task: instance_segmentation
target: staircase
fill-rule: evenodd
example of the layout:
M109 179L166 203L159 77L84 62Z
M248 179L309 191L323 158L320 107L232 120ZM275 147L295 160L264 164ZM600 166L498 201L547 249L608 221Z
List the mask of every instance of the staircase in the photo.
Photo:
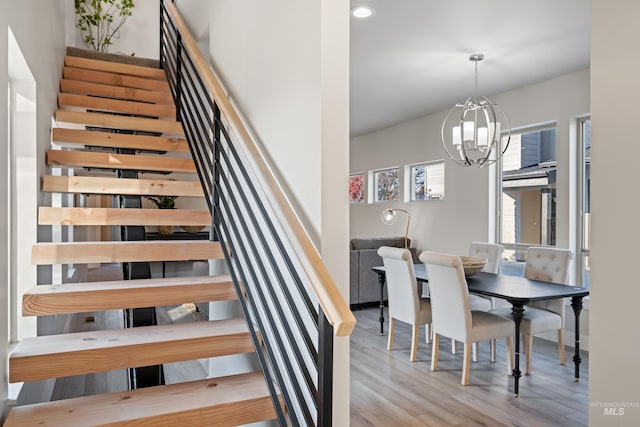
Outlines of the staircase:
M66 57L55 119L59 126L52 130L53 149L47 151L47 163L53 168L73 169L73 174L43 176L41 183L43 192L89 195L204 197L197 179L169 178L171 173L194 177L195 170L163 69L114 61L117 56L83 57L77 51ZM254 352L245 318L217 321L196 321L33 337L22 340L9 358L9 380L13 383L73 376ZM237 425L273 419L276 415L261 371L246 374L178 383L14 407L6 420L5 426L54 425L88 426L93 425ZM34 286L23 297L23 316L40 316L136 309L203 302L233 300L237 298L231 279L226 276L188 276L178 277L57 284ZM223 249L219 242L196 240L159 240L117 241L102 240L35 244L31 260L35 265L136 263L223 259ZM39 225L66 226L206 226L212 223L208 210L93 207L43 207L39 208ZM152 176L138 178L118 177L118 170Z

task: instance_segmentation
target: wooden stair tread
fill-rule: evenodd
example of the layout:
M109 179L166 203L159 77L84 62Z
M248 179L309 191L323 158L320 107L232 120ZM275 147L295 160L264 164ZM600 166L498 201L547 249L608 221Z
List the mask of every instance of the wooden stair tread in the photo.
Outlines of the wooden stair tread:
M56 121L63 122L101 127L154 132L166 133L183 136L182 124L176 121L124 116L102 113L97 113L63 110L57 109L55 116Z
M40 243L33 245L32 250L32 263L36 265L128 262L180 261L220 259L224 256L219 242L192 240L175 240L167 241L157 240L155 241L123 241Z
M51 166L69 166L113 169L146 171L169 172L196 173L196 166L191 158L184 158L157 156L122 154L82 151L78 150L47 150L47 164Z
M171 93L167 92L133 88L89 82L78 80L62 79L60 85L60 89L62 93L72 93L117 99L145 102L160 104L174 105L174 101Z
M203 189L198 181L177 181L163 180L101 177L81 176L52 176L48 175L43 177L42 190L48 192L78 193L89 194L132 195L204 197Z
M110 61L73 56L65 56L65 66L121 74L131 75L139 77L143 77L156 80L166 81L166 74L163 69L136 65L127 64Z
M175 119L176 115L175 107L171 105L154 104L134 101L106 98L76 94L60 93L58 96L58 104L60 108L79 108L122 113L156 117L171 118Z
M254 348L244 318L235 318L223 320L146 326L113 330L105 330L71 333L59 335L48 335L22 339L10 356L9 361L9 379L11 383L86 374L120 369L154 365L189 360L253 352Z
M91 146L95 146L113 148L126 148L142 150L190 153L187 141L182 138L175 138L158 136L136 135L109 132L91 131L79 129L52 128L52 140L63 145L74 145L81 144Z
M170 93L170 88L168 82L159 80L131 76L99 71L70 67L64 67L63 72L63 76L65 79L82 81L124 87L133 88Z
M63 425L85 426L106 425L129 425L180 426L184 427L214 425L219 427L246 424L274 419L276 415L262 374L258 372L147 388L123 392L83 397L12 408L4 425L8 427L19 426Z
M100 208L54 208L40 206L38 212L38 225L127 225L156 226L160 225L189 226L206 226L211 225L212 221L209 211L205 210L177 209L142 209Z
M235 289L229 276L197 276L155 279L145 279L76 283L71 283L60 285L40 285L32 287L23 294L22 316L77 313L132 308L154 307L199 302L231 300L236 299Z

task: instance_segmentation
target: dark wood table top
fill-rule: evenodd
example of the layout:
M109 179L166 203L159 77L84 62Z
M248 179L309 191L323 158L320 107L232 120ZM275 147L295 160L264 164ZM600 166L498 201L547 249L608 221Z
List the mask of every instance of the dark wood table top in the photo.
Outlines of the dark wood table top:
M589 295L589 290L585 288L547 282L528 279L520 276L514 276L481 272L467 279L468 288L470 292L477 294L509 300L511 303L524 304L534 301L570 297L584 297ZM414 264L414 270L417 281L427 282L428 280L426 269L424 264ZM380 274L384 272L384 266L373 267L373 270Z

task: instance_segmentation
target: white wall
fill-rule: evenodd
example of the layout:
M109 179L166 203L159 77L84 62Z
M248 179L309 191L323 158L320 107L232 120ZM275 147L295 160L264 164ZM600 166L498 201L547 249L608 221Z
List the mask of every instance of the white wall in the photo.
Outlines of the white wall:
M307 220L312 234L320 231L321 178L321 131L320 6L320 2L302 2L290 0L264 1L256 0L246 1L222 0L212 6L210 52L213 65L230 95L248 121L249 128L264 146L284 181L302 210L303 219Z
M18 2L13 2L10 7L5 6L0 16L0 99L5 101L0 102L0 138L0 165L6 165L8 141L7 136L7 83L8 79L7 46L8 25L10 26L30 68L37 85L36 91L37 107L36 113L37 167L39 176L46 168L44 158L45 148L50 142L51 119L57 105L56 98L58 91L65 45L65 6L68 1L60 0L43 2L35 0L25 0ZM0 414L4 413L7 400L7 323L5 314L9 312L8 308L6 274L0 278L0 360L1 368L0 373ZM0 211L0 271L7 272L7 212ZM6 179L0 179L0 200L7 200ZM6 166L1 168L6 174ZM48 197L41 194L40 198Z
M394 207L406 209L412 214L409 236L418 250L433 250L463 254L467 252L469 243L474 240L492 240L489 214L490 168L464 168L455 164L448 159L441 145L440 138L441 123L447 111L444 111L351 139L350 172L354 173L393 166L400 166L402 171L405 165L419 162L446 159L445 172L445 200L402 202L351 204L351 237L384 236L403 236L406 223L402 217L394 226L383 225L380 219L380 214L384 208ZM572 118L589 112L589 70L582 70L550 80L497 95L492 98L506 110L513 129L556 120L558 127L558 163L567 163L572 149L570 143L570 124ZM569 172L566 168L558 172L558 205L557 220L558 246L569 246ZM402 189L406 184L401 180Z
M592 18L591 84L593 160L591 168L592 250L591 291L591 333L589 395L591 403L589 421L591 426L640 426L640 388L638 384L638 356L640 352L640 328L636 316L640 294L637 270L637 243L639 239L638 214L640 203L638 197L638 161L640 149L637 138L635 113L637 108L639 57L635 55L640 32L637 22L640 12L640 3L635 0L621 0L614 3L606 0L592 0ZM625 412L621 415L605 415L605 408L613 408L620 414L620 408Z
M302 2L293 0L261 1L257 0L247 1L221 0L211 6L210 39L210 55L214 68L258 141L264 148L279 174L284 187L316 245L320 248L331 274L344 295L348 293L348 207L344 198L348 172L348 83L349 3L341 0L324 0L320 2ZM335 394L334 425L348 425L348 340L337 340L335 352L336 372L334 387Z
M135 2L132 16L128 17L126 22L122 27L120 33L120 38L112 40L113 43L108 50L109 53L120 53L126 55L133 55L137 57L159 59L159 0L139 0ZM81 48L87 48L82 39L80 30L76 28L75 41L75 46Z

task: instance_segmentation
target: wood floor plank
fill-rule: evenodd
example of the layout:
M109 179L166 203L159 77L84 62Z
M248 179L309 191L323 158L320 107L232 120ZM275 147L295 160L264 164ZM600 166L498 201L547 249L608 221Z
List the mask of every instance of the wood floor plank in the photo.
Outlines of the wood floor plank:
M80 108L85 109L138 115L145 116L175 119L176 115L175 106L166 104L155 104L133 101L112 99L92 96L64 93L58 94L58 106L61 108Z
M123 87L127 87L141 89L170 93L170 88L167 82L158 80L150 79L92 70L70 67L64 67L62 76L66 79L84 81Z
M57 127L52 129L52 140L63 145L70 145L65 143L79 144L93 146L119 148L128 148L142 150L176 152L189 153L189 147L187 141L182 138L140 135L82 130L83 129L70 129Z
M61 93L72 93L102 97L160 104L174 105L174 101L171 93L167 92L156 91L109 85L82 81L78 80L62 79L60 86Z
M211 225L212 221L209 211L205 210L175 209L146 209L94 208L57 208L40 206L38 210L38 225L67 225L71 226L92 225L127 225L156 226L160 225L189 226L206 226Z
M103 242L73 242L51 243L38 243L32 246L32 264L37 265L130 262L181 261L219 259L223 257L221 246L219 242L191 240L185 240L159 241L125 241Z
M351 426L434 426L438 427L459 426L513 426L546 427L553 425L584 427L588 426L588 352L582 352L581 381L573 382L573 367L571 362L564 366L558 364L557 344L535 338L534 375L521 377L519 398L513 397L513 378L508 374L504 340L497 340L497 363L489 362L489 343L480 343L479 360L471 364L470 385L461 386L462 353L451 355L449 340L441 340L438 371L430 371L431 344L425 344L423 327L420 332L420 342L416 362L409 362L411 342L411 327L396 321L394 351L386 350L387 335L379 335L379 308L353 311L358 323L351 337L351 365L350 377L351 399Z
M91 152L79 150L47 150L47 164L51 166L80 167L144 171L169 172L196 173L196 168L192 158L179 158L175 157L142 155L120 154L96 152Z
M199 182L146 179L138 179L80 176L52 176L48 175L43 177L42 190L49 192L120 195L165 196L198 197L204 197L202 188Z

